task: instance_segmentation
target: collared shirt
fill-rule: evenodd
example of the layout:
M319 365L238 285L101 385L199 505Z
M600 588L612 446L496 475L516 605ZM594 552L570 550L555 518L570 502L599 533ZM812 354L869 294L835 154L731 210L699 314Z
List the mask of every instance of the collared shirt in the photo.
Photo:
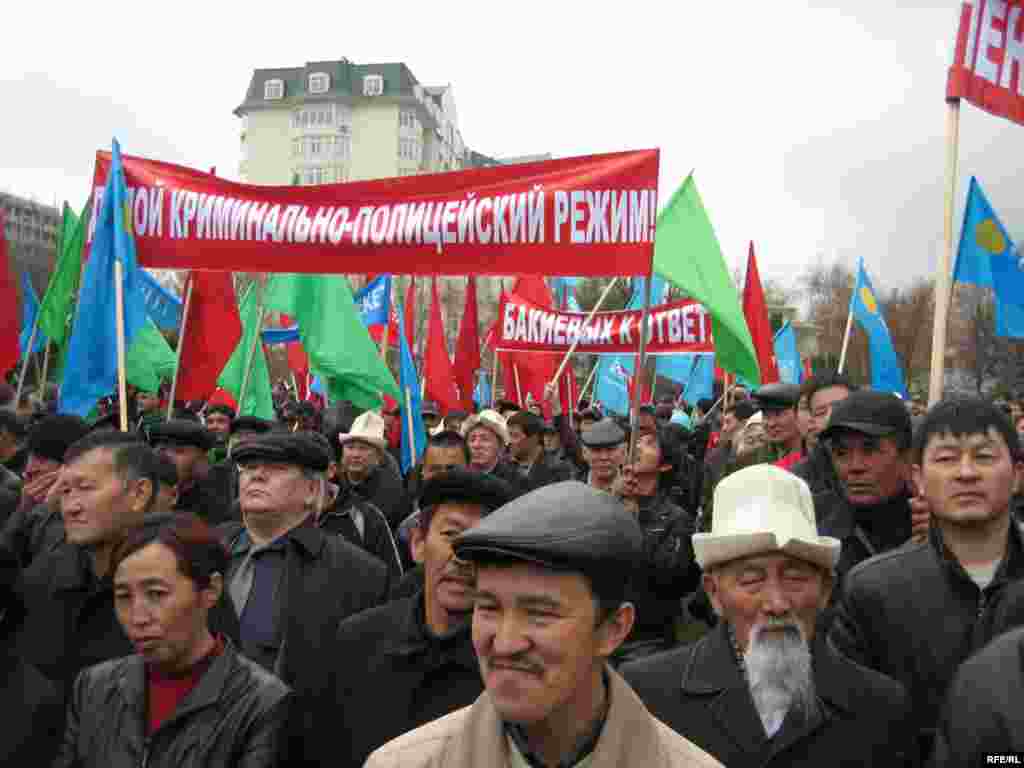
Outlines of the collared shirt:
M610 707L610 686L607 670L602 670L602 679L605 690L605 701L603 711L590 730L581 737L575 748L566 759L559 762L557 768L581 768L587 764L591 755L595 749L603 731ZM506 723L504 728L511 745L527 765L531 768L546 768L545 762L535 753L531 749L526 738L525 729L519 724L512 724Z
M253 578L251 591L239 618L241 647L244 653L269 671L273 670L282 641L278 605L280 592L283 581L289 531L268 544L254 548L249 533L243 529L232 547L229 581L233 578L252 548Z

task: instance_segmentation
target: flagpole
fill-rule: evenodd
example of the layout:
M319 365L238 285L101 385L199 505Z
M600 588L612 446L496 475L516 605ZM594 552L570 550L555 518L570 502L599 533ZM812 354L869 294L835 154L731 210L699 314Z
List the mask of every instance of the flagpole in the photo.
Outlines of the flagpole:
M29 361L32 355L32 350L37 337L40 312L37 310L36 316L33 325L32 331L22 362L15 399L14 402L16 407L20 404Z
M123 262L116 257L114 262L115 278L115 300L117 361L118 379L118 392L120 423L120 429L123 433L128 431L128 421L125 360L126 354L124 299L124 288L123 284L124 272Z
M491 398L490 407L493 409L496 403L497 376L498 362L498 354L497 350L492 350L492 376L490 384L491 392Z
M42 371L42 375L40 401L45 402L45 392L47 380L50 352L49 340L47 340L44 346L44 355Z
M945 353L948 318L952 281L953 221L957 178L960 106L959 99L948 100L947 129L946 188L944 206L944 248L936 274L935 299L929 393L929 407L942 398L945 362Z
M595 380L595 376L600 363L600 361L596 361L582 388L577 402L575 407L578 409L591 385L591 383Z
M187 325L194 282L194 270L189 275L183 311L176 352L176 364L169 393L167 415L168 420L172 419L176 390L179 377L183 347L186 336Z
M598 300L585 319L581 330L565 355L552 381L557 382L563 373L565 368L575 351L583 337L582 329L590 325L617 281L619 277L613 277L600 296Z
M238 405L238 416L243 415L244 405L251 376L257 345L260 339L265 308L264 303L264 285L262 279L257 286L258 293L257 302L257 321L251 344L247 354L246 365L240 390Z
M639 358L636 362L634 374L635 380L630 411L630 440L627 463L632 465L638 436L638 415L641 393L643 386L643 372L646 361L649 312L652 296L653 268L648 273L645 283L644 302L642 311L640 329Z
M517 364L513 364L513 369L514 379L516 387L517 401L521 407L526 407L523 401L518 368Z
M837 369L837 374L842 374L844 368L850 339L852 330L852 324L853 318L852 309L853 299L851 299L851 304L845 329L843 342L839 361Z
M411 404L411 389L407 385L404 389L405 399L405 411L408 424L409 434L410 466L410 470L415 467L417 459L416 455L415 432L413 416Z

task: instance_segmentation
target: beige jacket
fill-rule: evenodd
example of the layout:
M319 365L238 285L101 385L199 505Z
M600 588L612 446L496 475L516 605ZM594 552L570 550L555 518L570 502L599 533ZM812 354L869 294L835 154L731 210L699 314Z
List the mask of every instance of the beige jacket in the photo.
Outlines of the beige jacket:
M373 753L363 768L510 768L509 743L498 714L485 691L475 703L396 738ZM722 768L718 761L653 717L625 681L614 671L609 668L610 692L610 709L603 729L587 768L623 768L630 765L639 768Z

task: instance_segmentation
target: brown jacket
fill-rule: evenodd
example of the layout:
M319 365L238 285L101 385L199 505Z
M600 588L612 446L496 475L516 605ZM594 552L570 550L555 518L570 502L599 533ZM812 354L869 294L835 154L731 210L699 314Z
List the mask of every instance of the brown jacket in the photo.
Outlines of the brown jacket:
M364 768L477 768L484 766L499 768L510 766L509 742L498 714L486 691L471 705L425 725L389 742L371 755ZM588 764L588 768L622 768L629 766L648 768L722 768L719 762L653 717L621 676L609 668L610 692L610 709L602 732Z

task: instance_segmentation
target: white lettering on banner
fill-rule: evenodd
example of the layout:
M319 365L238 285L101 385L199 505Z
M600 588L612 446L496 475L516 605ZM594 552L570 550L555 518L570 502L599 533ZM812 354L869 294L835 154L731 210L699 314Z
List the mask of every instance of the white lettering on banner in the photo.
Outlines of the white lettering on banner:
M627 315L623 317L622 321L619 328L619 344L633 344L632 333L632 328L634 320L632 316Z
M1002 49L1005 30L1005 19L1007 7L1006 0L988 0L984 5L977 60L975 71L977 75L994 84L999 84L999 63L993 60L989 54L989 48ZM996 28L995 21L1000 22L1000 27Z
M136 235L143 236L147 233L149 206L148 194L146 188L141 188L134 196L132 205L133 221L133 229Z
M181 207L183 195L177 190L171 190L170 217L171 224L170 233L170 237L177 239L185 237L182 229L181 218Z
M458 242L458 237L457 232L452 230L452 226L457 222L457 210L459 206L459 202L455 201L448 201L444 206L442 218L442 239L445 244Z
M505 304L503 320L503 338L508 339L515 339L516 324L514 315L516 308L514 304L509 302Z
M198 201L198 193L190 191L185 194L182 210L182 219L181 223L184 236L188 236L190 223L195 220Z
M477 206L475 218L477 240L482 244L490 244L492 236L492 229L489 223L485 228L483 218L486 212L491 213L493 209L493 203L491 199L485 197L480 200Z
M555 191L555 203L554 242L557 243L561 242L560 232L562 228L569 219L569 197L567 193L563 191Z
M669 343L679 343L683 337L683 331L681 313L680 309L674 309L669 313L668 320L668 333Z
M542 190L536 188L529 193L529 211L528 216L529 222L529 242L534 243L540 243L544 241L544 225L545 203L545 196Z
M148 218L149 222L148 235L162 236L163 232L163 205L164 189L161 187L149 190L149 209Z
M566 331L566 339L569 344L575 343L582 333L580 331L582 323L582 319L573 317L568 320Z
M1007 89L1011 88L1013 75L1016 74L1017 80L1017 91L1018 95L1024 95L1024 30L1021 26L1021 16L1024 9L1019 4L1010 9L1006 25L1006 42L1000 86Z
M528 336L528 341L535 342L539 341L540 333L540 319L543 313L541 310L533 309L529 309Z
M554 331L555 315L551 313L544 313L540 321L539 336L540 343L546 344L550 344Z
M520 307L519 310L517 321L515 338L520 341L525 341L527 337L527 312L525 307Z
M567 343L565 335L566 321L563 316L557 316L555 322L553 340L556 345L563 345Z
M587 235L580 227L584 219L583 205L585 200L585 195L583 191L574 189L571 193L571 242L576 243L582 243L589 242Z

